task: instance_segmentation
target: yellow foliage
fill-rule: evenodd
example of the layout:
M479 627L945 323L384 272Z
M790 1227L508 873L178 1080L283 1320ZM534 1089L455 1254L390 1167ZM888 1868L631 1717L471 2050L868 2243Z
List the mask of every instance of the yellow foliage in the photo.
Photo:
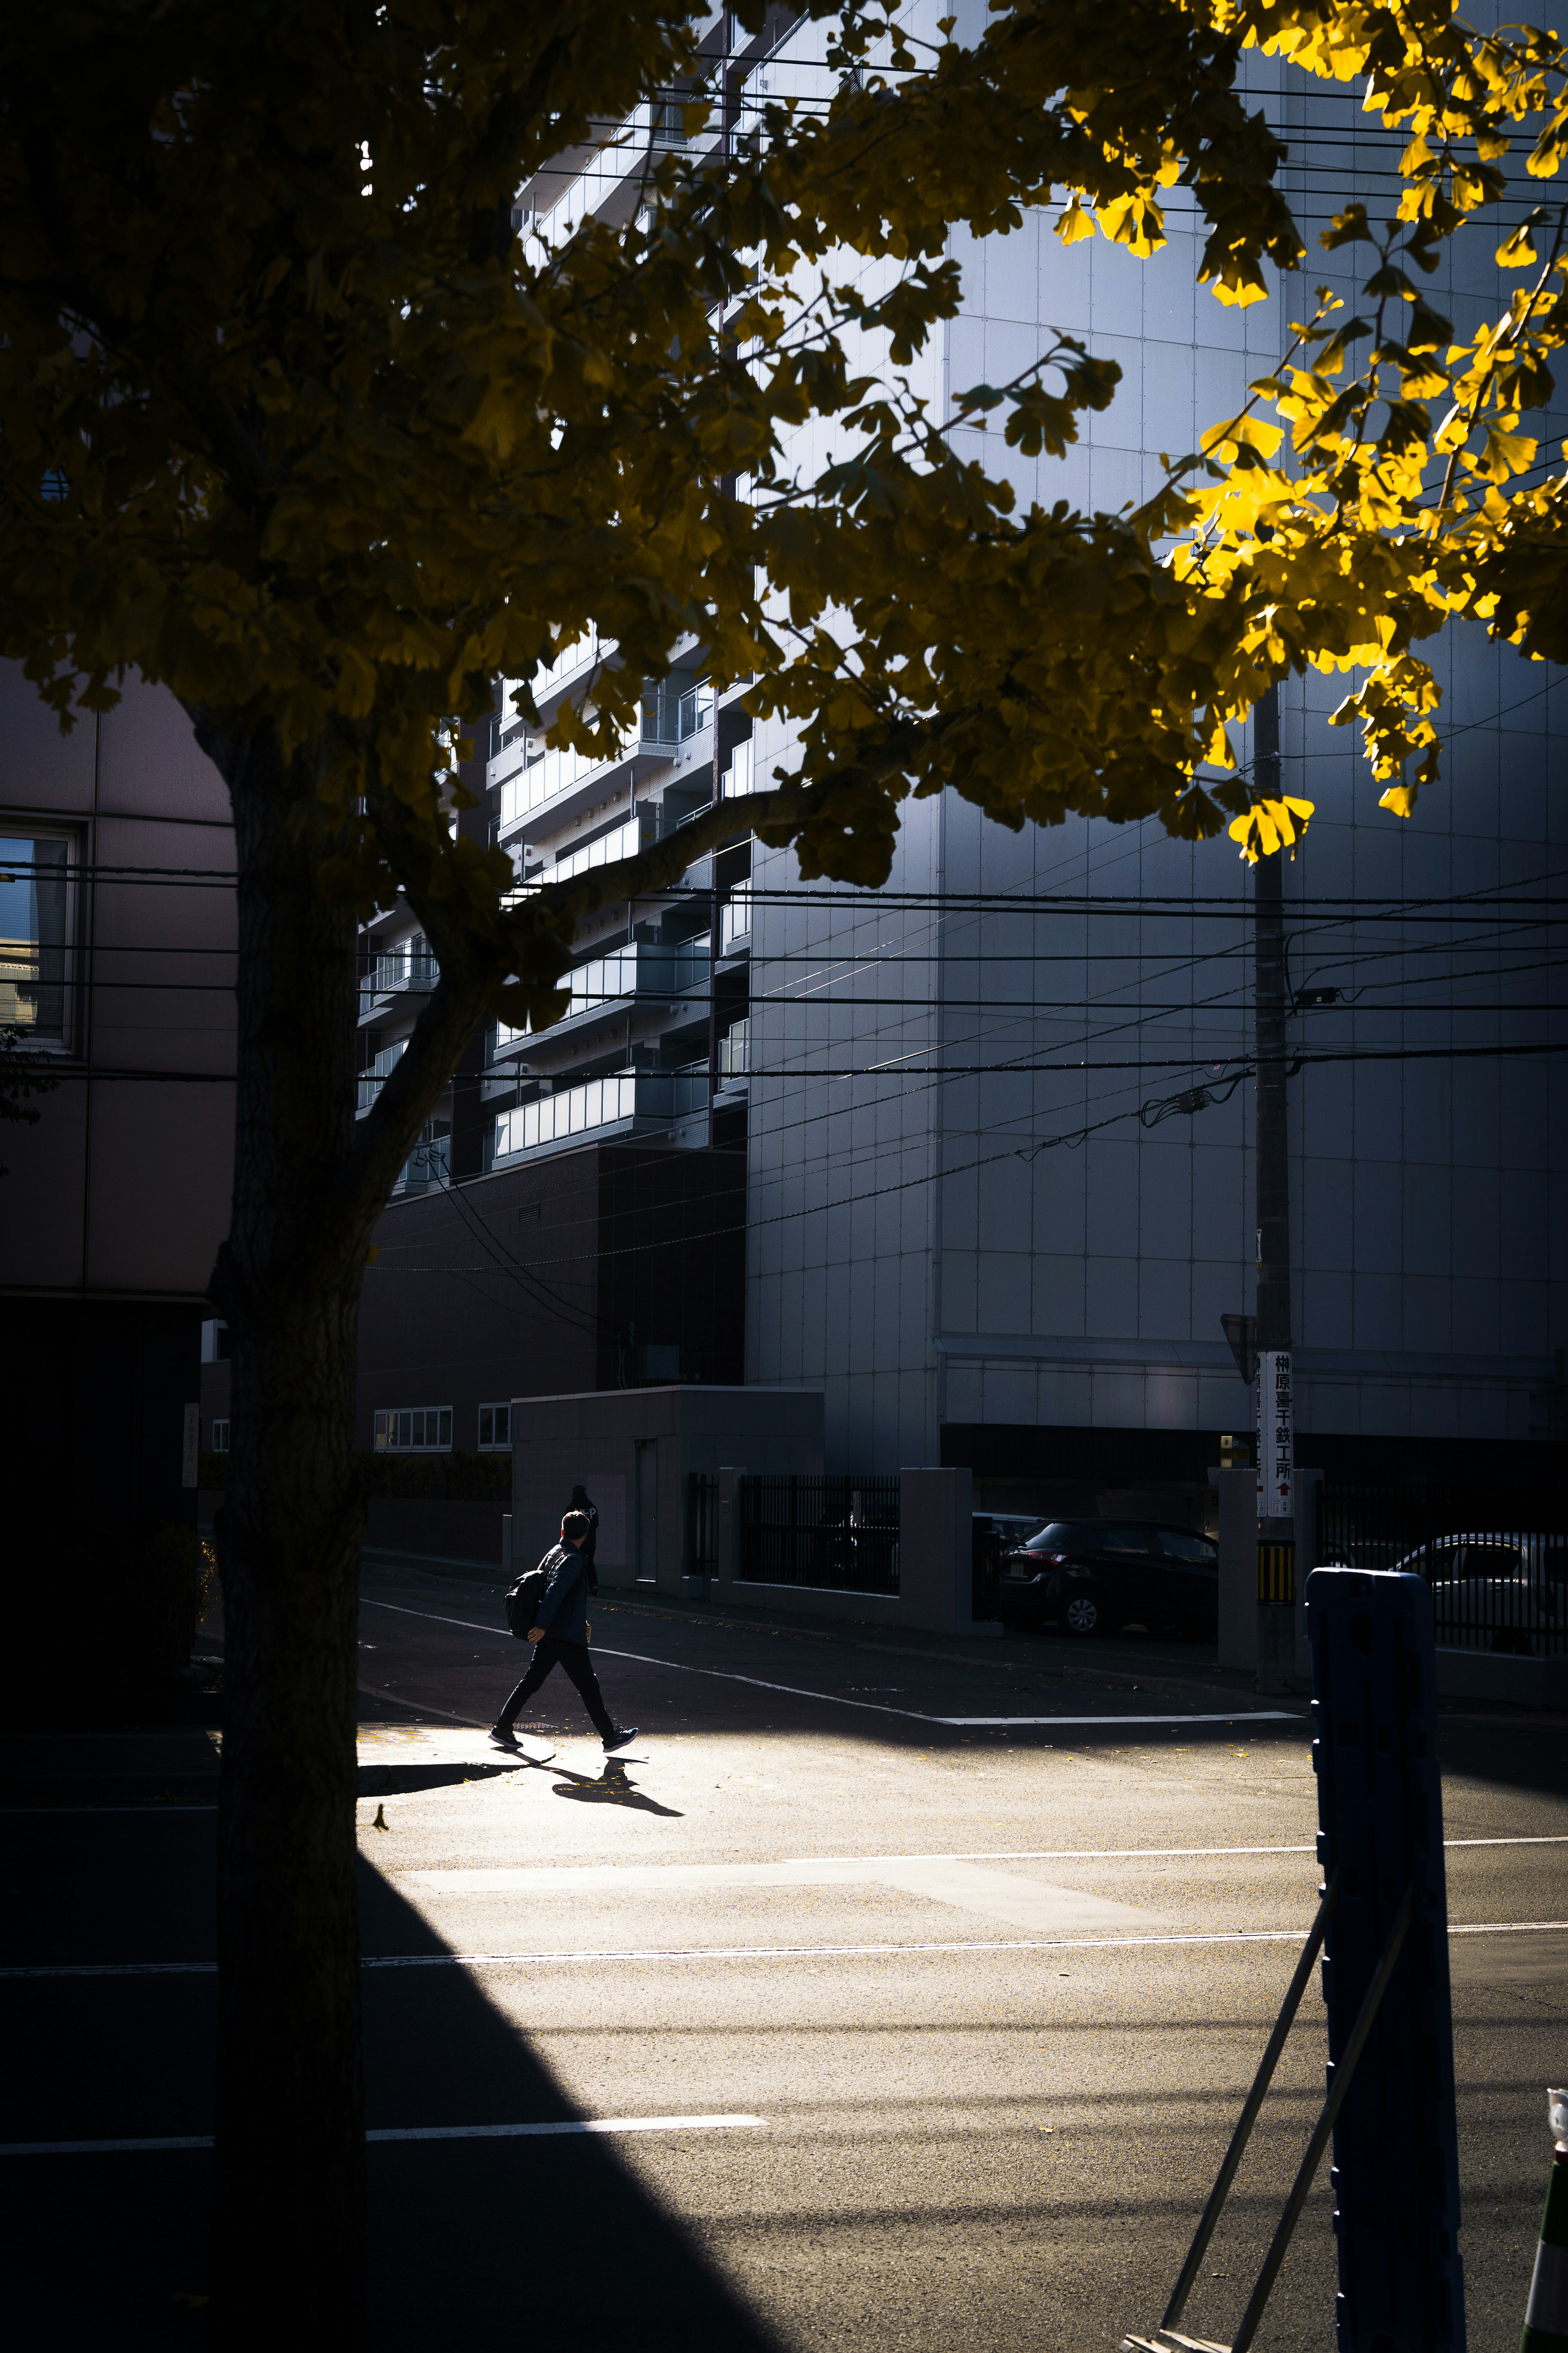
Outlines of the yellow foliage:
M1240 844L1240 855L1247 863L1256 865L1262 857L1277 854L1283 848L1289 846L1294 858L1294 843L1304 835L1315 805L1305 799L1286 796L1264 798L1253 804L1226 828L1230 838Z

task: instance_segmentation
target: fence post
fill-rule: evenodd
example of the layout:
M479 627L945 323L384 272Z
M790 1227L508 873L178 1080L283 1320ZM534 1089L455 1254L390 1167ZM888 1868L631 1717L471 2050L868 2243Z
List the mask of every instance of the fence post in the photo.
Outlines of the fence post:
M1321 1508L1323 1474L1321 1469L1297 1468L1294 1501L1296 1604L1294 1658L1294 1679L1299 1688L1310 1689L1312 1666L1306 1616L1306 1588L1308 1577L1320 1562Z
M1313 1658L1313 1755L1320 1810L1319 1862L1341 1892L1327 1934L1322 1975L1331 2064L1341 2063L1397 1921L1408 1917L1408 1934L1334 2130L1334 2227L1339 2249L1338 2353L1370 2353L1395 2344L1431 2353L1463 2353L1465 2341L1451 2017L1431 1599L1420 1577L1319 1567L1310 1577L1306 1612Z
M718 1472L719 1489L714 1598L730 1599L740 1566L741 1514L741 1480L745 1476L744 1466L721 1466Z
M1251 1671L1258 1663L1257 1538L1256 1476L1251 1465L1217 1471L1219 1567L1218 1657L1221 1667Z
M900 1472L900 1623L948 1634L975 1630L971 1608L973 1473L967 1469L913 1467Z

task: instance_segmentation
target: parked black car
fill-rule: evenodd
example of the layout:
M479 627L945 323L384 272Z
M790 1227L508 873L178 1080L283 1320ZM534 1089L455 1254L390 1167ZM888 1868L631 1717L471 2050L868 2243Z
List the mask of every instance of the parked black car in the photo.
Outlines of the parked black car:
M1051 1618L1063 1631L1080 1636L1106 1634L1134 1622L1152 1631L1168 1627L1211 1639L1217 1634L1218 1554L1214 1541L1189 1529L1168 1524L1077 1516L1051 1522L1004 1557L1001 1588L1004 1620L1027 1626Z

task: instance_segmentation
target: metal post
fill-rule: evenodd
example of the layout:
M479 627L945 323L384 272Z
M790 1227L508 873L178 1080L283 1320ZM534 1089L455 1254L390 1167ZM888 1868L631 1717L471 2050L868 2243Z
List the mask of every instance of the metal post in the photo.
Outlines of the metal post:
M1349 2094L1333 2126L1333 2180L1339 2278L1337 2339L1340 2353L1370 2353L1396 2343L1431 2353L1462 2353L1466 2339L1462 2270L1457 2244L1460 2216L1432 1600L1418 1576L1318 1567L1307 1587L1307 1623L1313 1658L1313 1757L1319 1800L1319 1860L1340 1879L1341 1894L1324 1947L1323 1985L1334 2086L1357 2046L1358 2021L1381 1976L1402 1917L1409 1928Z
M1373 2031L1406 1938L1414 1906L1415 1888L1407 1888L1387 1943L1363 2000L1350 2039L1334 2065L1330 2093L1300 2167L1289 2199L1231 2348L1231 2353L1248 2353L1261 2317L1329 2138L1350 2092L1361 2057ZM1385 2345L1393 2341L1385 2337L1374 2341Z
M720 1037L718 1016L717 970L721 950L721 911L717 871L719 847L717 843L710 852L710 902L708 1070L708 1145L713 1145L713 1104L719 1087ZM712 732L712 792L715 807L721 798L719 740L720 734L717 694L713 698Z
M1255 1172L1257 1239L1256 1345L1258 1355L1258 1535L1259 1556L1258 1672L1260 1692L1278 1693L1290 1688L1295 1666L1294 1525L1289 1503L1263 1489L1267 1434L1274 1426L1277 1377L1282 1369L1286 1398L1289 1397L1291 1332L1286 1021L1289 1005L1284 933L1282 858L1278 851L1255 865ZM1278 799L1280 790L1279 689L1271 686L1254 710L1254 776L1258 796Z
M1186 2306L1205 2253L1215 2228L1319 1953L1338 1894L1336 1879L1324 1887L1316 1915L1190 2250L1175 2284L1160 2327L1163 2332L1173 2330Z

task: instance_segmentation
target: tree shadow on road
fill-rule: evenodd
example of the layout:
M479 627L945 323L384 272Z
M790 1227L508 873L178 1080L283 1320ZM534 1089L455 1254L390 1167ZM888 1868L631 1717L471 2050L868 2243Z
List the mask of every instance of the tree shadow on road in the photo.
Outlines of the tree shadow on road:
M392 2353L521 2337L564 2353L591 2353L623 2344L650 2353L781 2353L780 2342L713 2268L680 2224L636 2179L608 2136L373 2145L368 2154L370 2219L368 2342ZM365 2007L368 2120L371 2128L579 2120L581 2115L528 2042L487 1999L479 1981L461 1968L366 1972ZM361 1884L366 1950L412 1954L449 1949L410 1906L367 1866Z

